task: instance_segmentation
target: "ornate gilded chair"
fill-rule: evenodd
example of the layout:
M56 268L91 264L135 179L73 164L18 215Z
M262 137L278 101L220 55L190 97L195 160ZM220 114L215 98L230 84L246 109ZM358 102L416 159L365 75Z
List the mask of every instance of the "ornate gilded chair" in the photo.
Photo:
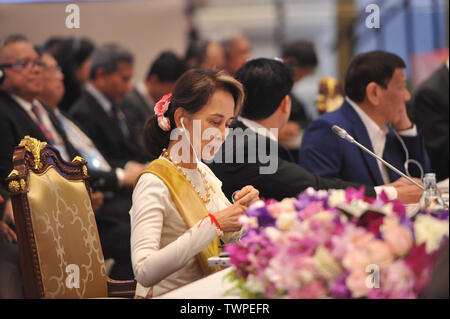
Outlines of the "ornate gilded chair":
M319 85L319 92L317 97L317 101L316 105L319 115L336 110L343 104L344 100L344 95L343 90L341 86L337 80L331 77L326 76L321 78Z
M85 161L80 157L75 157L71 163L62 160L58 151L45 143L26 136L15 150L13 156L14 168L7 179L8 186L12 202L17 233L25 294L26 298L93 298L116 297L134 297L136 282L132 280L128 281L114 281L107 277L104 259L93 210L91 205L90 188L87 181L88 175Z

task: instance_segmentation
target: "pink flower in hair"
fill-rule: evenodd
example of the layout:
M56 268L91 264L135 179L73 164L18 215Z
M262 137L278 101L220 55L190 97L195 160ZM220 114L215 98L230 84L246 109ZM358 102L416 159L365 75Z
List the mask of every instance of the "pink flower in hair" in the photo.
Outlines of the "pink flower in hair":
M170 93L165 95L155 104L154 111L157 117L158 124L161 129L165 131L170 131L171 127L170 122L168 118L164 116L165 113L168 109L172 95L172 93Z

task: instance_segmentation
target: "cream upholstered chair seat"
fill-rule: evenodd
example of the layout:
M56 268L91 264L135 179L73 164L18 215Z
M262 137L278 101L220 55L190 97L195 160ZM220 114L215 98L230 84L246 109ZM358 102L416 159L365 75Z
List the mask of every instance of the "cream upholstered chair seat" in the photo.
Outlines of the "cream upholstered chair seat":
M14 169L7 180L13 206L26 298L95 298L127 296L133 297L135 289L136 281L113 281L107 277L105 264L95 219L95 214L92 210L86 163L81 157L77 157L70 163L63 161L56 149L32 138L26 136L16 149L13 156Z

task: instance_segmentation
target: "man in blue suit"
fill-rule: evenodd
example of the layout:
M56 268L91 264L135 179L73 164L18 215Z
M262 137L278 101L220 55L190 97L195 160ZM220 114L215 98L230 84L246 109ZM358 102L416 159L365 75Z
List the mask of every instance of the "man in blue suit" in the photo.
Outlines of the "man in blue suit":
M421 177L421 168L427 173L430 168L429 159L426 153L422 137L417 130L416 126L409 118L406 111L406 102L410 100L411 96L406 87L405 63L401 58L394 54L382 51L373 51L356 56L351 62L348 68L345 80L345 89L346 99L342 106L336 111L325 114L312 123L305 133L299 155L300 164L306 169L315 174L326 177L333 177L374 186L391 183L397 180L400 176L359 148L334 134L331 129L334 124L343 128L360 143L402 171L414 177Z

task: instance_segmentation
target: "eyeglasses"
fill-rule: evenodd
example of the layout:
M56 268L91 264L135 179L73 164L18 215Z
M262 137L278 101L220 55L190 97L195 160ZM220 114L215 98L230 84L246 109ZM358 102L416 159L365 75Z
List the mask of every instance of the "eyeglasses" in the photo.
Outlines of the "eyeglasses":
M45 67L45 65L41 60L37 60L25 59L21 61L11 62L13 63L0 64L0 67L4 68L21 67L25 69L29 69L35 67L33 66Z

